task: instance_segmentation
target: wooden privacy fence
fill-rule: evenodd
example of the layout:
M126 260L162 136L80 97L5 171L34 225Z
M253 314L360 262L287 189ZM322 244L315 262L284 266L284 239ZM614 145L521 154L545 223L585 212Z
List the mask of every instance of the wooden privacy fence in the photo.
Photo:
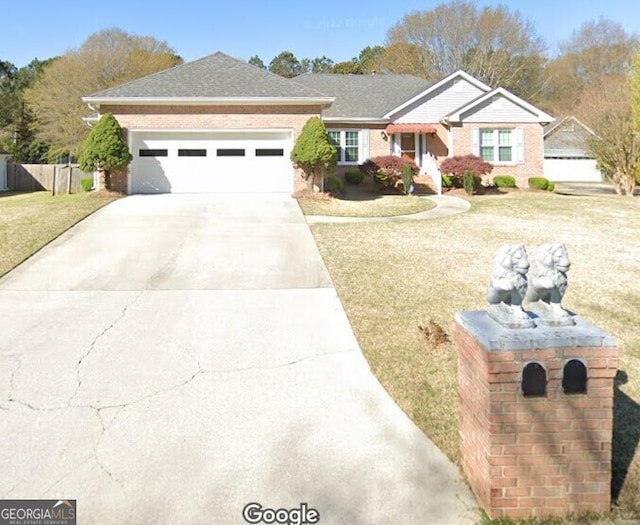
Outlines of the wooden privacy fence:
M56 194L79 193L83 191L81 184L81 178L93 177L93 173L85 173L76 165L30 164L19 164L7 163L7 185L9 190L20 191L31 191L46 190L51 191Z

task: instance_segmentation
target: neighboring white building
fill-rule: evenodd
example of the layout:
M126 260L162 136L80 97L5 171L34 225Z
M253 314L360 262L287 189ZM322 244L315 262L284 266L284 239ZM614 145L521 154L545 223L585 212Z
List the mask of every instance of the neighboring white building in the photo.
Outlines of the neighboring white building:
M551 181L558 182L601 182L604 178L601 172L597 169L596 160L590 156L587 147L587 137L595 135L593 131L573 116L568 116L547 128L544 135L544 176Z

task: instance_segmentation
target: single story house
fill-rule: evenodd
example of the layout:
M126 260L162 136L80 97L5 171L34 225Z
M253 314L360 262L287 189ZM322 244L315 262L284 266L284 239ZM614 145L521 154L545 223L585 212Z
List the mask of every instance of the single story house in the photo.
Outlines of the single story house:
M7 164L10 154L0 148L0 191L4 191L8 189L7 182Z
M323 111L322 117L329 134L340 148L339 166L356 165L371 157L390 154L414 159L423 173L431 175L438 187L440 178L439 165L445 158L456 155L476 154L494 165L492 175L509 174L515 176L519 184L525 186L529 177L543 175L543 126L555 119L547 114L502 88L493 89L463 71L458 71L437 82L431 82L409 75L354 75L308 74L294 78L299 83L335 97L335 102Z
M475 153L495 164L494 174L512 174L524 185L528 177L543 175L543 126L553 121L552 117L502 88L493 89L460 70L435 83L408 75L304 75L291 79L283 78L219 52L212 55L82 98L95 113L86 119L91 122L108 112L112 113L126 132L133 159L126 174L112 180L113 188L130 193L181 192L292 192L305 186L301 174L292 167L289 154L304 124L311 116L320 116L340 151L339 167L343 170L374 156L391 154L410 157L439 184L438 164L448 156Z
M553 124L546 127L544 135L544 171L545 177L554 182L599 182L604 179L603 174L598 170L596 160L592 158L588 151L587 142L588 137L596 135L591 129L574 116L568 116Z

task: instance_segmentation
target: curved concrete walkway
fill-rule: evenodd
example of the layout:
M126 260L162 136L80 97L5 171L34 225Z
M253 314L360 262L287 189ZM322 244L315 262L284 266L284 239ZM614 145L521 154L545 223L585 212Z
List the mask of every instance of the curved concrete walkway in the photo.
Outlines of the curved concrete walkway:
M383 222L396 222L420 220L430 219L454 215L468 211L471 205L467 200L458 197L450 196L427 196L426 198L436 203L436 207L425 211L406 215L393 216L387 217L351 217L321 216L309 215L305 217L309 224L322 223L341 223L364 222L370 223Z

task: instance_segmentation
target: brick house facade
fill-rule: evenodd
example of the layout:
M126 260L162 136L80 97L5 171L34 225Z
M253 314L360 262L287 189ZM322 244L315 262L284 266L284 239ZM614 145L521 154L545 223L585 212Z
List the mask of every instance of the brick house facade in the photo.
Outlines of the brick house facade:
M108 112L113 114L126 132L133 159L127 172L112 177L111 187L129 193L246 191L265 191L292 192L307 186L299 171L291 166L290 152L306 121L313 116L321 116L331 139L339 150L338 172L353 169L369 158L382 155L408 156L414 159L424 174L431 176L438 188L440 181L439 165L446 157L471 153L500 156L493 174L509 173L515 176L520 184L526 183L526 177L543 175L542 125L553 121L551 117L502 89L493 89L460 70L435 84L410 75L304 75L291 79L283 78L221 53L217 54L82 98L96 113L89 122ZM496 145L487 145L487 129L496 130ZM236 173L243 173L247 183L243 189ZM474 144L474 134L480 133L482 144Z

